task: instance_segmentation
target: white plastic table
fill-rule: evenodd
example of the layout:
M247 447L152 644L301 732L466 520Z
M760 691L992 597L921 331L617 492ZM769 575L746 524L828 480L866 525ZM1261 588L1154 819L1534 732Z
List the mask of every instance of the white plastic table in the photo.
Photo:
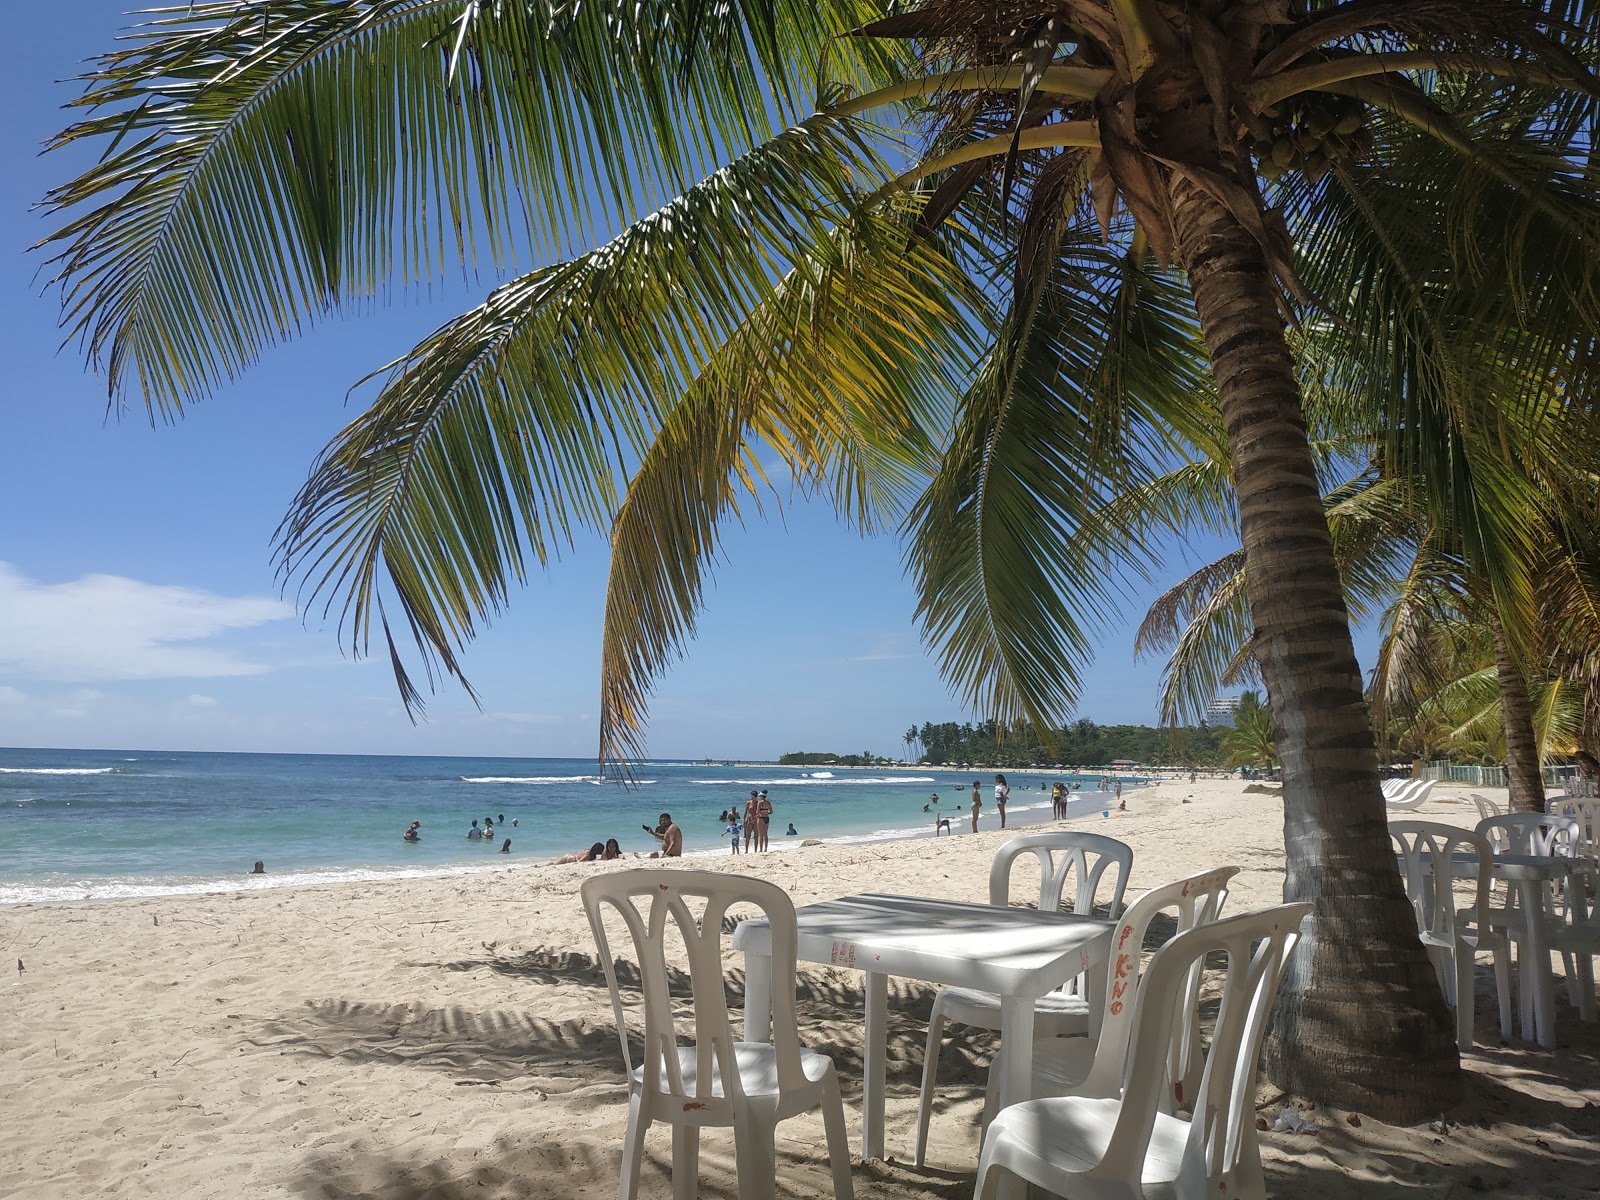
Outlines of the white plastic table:
M920 897L862 894L798 908L798 960L864 971L866 1004L862 1157L883 1158L887 1001L887 978L892 975L997 993L1001 1000L1000 1107L1029 1098L1035 1001L1073 976L1088 972L1091 1037L1098 1031L1104 991L1103 965L1109 958L1114 922L1108 919ZM770 937L765 919L743 921L734 932L732 946L746 955L745 1039L766 1040L770 1031Z
M1554 985L1545 922L1535 916L1545 912L1544 884L1583 870L1583 863L1575 858L1535 855L1496 855L1492 861L1492 875L1519 889L1519 902L1525 915L1524 933L1517 946L1517 985L1520 1025L1525 1038L1529 1036L1545 1049L1554 1048ZM1476 877L1477 867L1474 855L1458 853L1452 856L1452 874L1458 877ZM1420 856L1424 866L1431 870L1431 855Z

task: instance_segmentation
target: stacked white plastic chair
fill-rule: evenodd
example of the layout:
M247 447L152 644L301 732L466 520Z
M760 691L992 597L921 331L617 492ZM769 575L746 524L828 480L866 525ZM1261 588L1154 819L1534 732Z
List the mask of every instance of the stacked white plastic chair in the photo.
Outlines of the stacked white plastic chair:
M1011 875L1015 861L1024 854L1036 857L1039 870L1039 911L1059 911L1065 902L1068 911L1088 916L1102 893L1111 916L1119 915L1134 851L1123 842L1098 834L1053 831L1019 836L1004 843L996 852L990 871L989 902L1000 907L1009 904ZM922 1166L945 1024L952 1021L987 1029L1000 1029L1000 1001L994 994L974 989L949 987L938 991L930 1016L919 1105L919 1119L914 1162ZM1035 1003L1035 1040L1085 1034L1089 1027L1089 1007L1082 979L1073 978ZM991 1072L988 1094L991 1102L998 1093L998 1081Z
M1577 823L1578 829L1575 850L1577 856L1593 860L1600 860L1600 798L1586 798L1566 797L1550 801L1547 806L1549 814L1568 817Z
M800 1046L795 1022L796 922L793 904L783 889L759 880L711 872L645 869L619 872L587 879L580 890L609 985L631 1092L618 1198L630 1200L637 1194L646 1132L654 1121L673 1126L673 1200L693 1200L697 1191L699 1132L701 1126L732 1127L740 1197L771 1200L776 1192L775 1130L780 1120L822 1107L836 1200L852 1200L851 1162L837 1077L831 1059ZM772 1041L736 1041L733 1035L726 998L722 943L724 919L735 904L757 908L770 921L772 944ZM638 962L644 1023L643 1051L636 1067L629 1043L625 1008L606 929L608 914L619 919L629 933ZM690 1011L686 1018L674 1012L666 954L670 930L676 934L689 963ZM680 1023L692 1037L680 1037ZM698 916L690 905L704 905Z
M1117 1097L1071 1096L1032 1100L1007 1108L996 1117L984 1139L976 1186L977 1200L1025 1196L1028 1183L1069 1200L1143 1200L1155 1194L1175 1200L1264 1200L1265 1190L1255 1126L1254 1096L1258 1054L1282 974L1311 904L1292 904L1207 924L1177 935L1146 966L1134 1004L1133 1024L1120 1093ZM1170 1051L1173 1029L1197 1020L1195 1011L1179 1012L1174 997L1193 1005L1199 991L1188 982L1214 953L1225 956L1220 1004L1201 1080L1193 1094L1171 1098ZM1169 1104L1192 1115L1162 1111Z
M1417 921L1420 940L1430 953L1448 1002L1456 1008L1459 1051L1465 1053L1473 1046L1475 954L1481 951L1493 954L1501 1035L1508 1040L1513 1034L1509 943L1503 933L1483 923L1490 906L1493 849L1488 839L1481 834L1441 823L1397 821L1389 823L1389 832L1402 861L1402 875ZM1472 905L1458 909L1452 860L1457 855L1470 856L1476 866L1472 880Z
M1419 779L1398 780L1393 779L1382 781L1381 787L1388 809L1409 810L1418 808L1426 799L1436 785L1436 781Z
M1596 1020L1592 957L1600 951L1600 914L1596 907L1593 882L1584 871L1575 871L1563 887L1545 886L1541 911L1524 915L1519 889L1507 888L1503 902L1491 909L1490 921L1514 940L1521 937L1528 920L1543 920L1545 937L1550 949L1562 953L1569 997L1584 1021ZM1576 818L1564 814L1509 813L1479 822L1478 831L1488 837L1497 854L1578 858L1583 829Z
M1032 1085L1033 1098L1068 1094L1089 1097L1116 1097L1120 1092L1136 1002L1146 963L1145 944L1154 918L1170 912L1175 920L1174 935L1220 920L1231 880L1241 868L1226 865L1149 890L1130 905L1118 924L1107 968L1106 1004L1098 1039L1056 1038L1036 1043ZM1167 1074L1173 1085L1163 1093L1166 1101L1194 1095L1202 1064L1198 1023L1174 1021ZM1189 990L1199 984L1198 967L1186 981L1184 993L1172 999L1181 1011L1193 1011L1195 1001Z

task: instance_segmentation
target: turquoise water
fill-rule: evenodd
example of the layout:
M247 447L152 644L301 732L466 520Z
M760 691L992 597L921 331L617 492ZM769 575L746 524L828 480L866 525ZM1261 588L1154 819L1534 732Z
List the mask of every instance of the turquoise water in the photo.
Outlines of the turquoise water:
M870 840L929 835L933 821L921 809L935 791L947 813L969 794L973 779L984 780L984 829L994 827L991 774L912 767L862 771L648 762L636 766L636 787L599 778L592 760L242 754L0 748L0 903L161 895L490 869L514 861L544 860L614 836L627 851L649 851L657 844L640 826L669 810L683 829L688 851L726 848L718 813L743 802L751 788L767 788L773 807L773 849L810 837ZM1041 785L1058 778L1083 784L1073 812L1099 816L1098 774L1008 772L1013 792L1010 810L1021 823L1050 811ZM491 845L464 837L470 822L493 816L497 832ZM406 844L400 835L413 820L422 821L422 841ZM248 875L255 860L265 861L266 876ZM791 821L800 837L784 837ZM511 855L498 853L509 835Z

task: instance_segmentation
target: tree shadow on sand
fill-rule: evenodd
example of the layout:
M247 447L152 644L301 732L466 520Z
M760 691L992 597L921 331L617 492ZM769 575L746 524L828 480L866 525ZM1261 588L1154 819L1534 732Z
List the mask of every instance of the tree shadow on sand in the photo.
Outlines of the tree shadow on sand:
M510 1136L497 1139L489 1151L465 1161L459 1156L433 1157L396 1150L320 1152L307 1159L300 1174L287 1183L291 1195L327 1200L524 1200L532 1195L586 1200L615 1197L620 1169L619 1146L589 1138L526 1138ZM857 1162L852 1176L858 1200L923 1197L935 1200L966 1200L972 1193L974 1172L914 1171L887 1162ZM833 1194L824 1147L785 1137L785 1125L779 1125L775 1195L782 1200L812 1200ZM730 1131L710 1129L703 1131L698 1178L700 1195L711 1200L736 1200L740 1195ZM671 1193L671 1141L659 1126L648 1137L640 1195L663 1196Z

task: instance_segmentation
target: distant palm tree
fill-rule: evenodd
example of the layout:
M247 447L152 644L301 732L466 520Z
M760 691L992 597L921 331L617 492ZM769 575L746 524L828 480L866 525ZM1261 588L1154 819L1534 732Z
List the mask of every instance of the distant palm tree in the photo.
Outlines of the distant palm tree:
M993 718L1050 727L1070 710L1092 642L1086 623L1115 609L1115 588L1075 550L1076 531L1105 488L1140 481L1201 423L1194 410L1214 380L1236 486L1255 654L1273 701L1285 774L1286 896L1318 903L1281 994L1271 1070L1293 1092L1382 1116L1415 1118L1447 1107L1460 1083L1442 1000L1392 868L1372 740L1282 316L1312 297L1300 273L1331 247L1354 243L1378 261L1408 234L1409 216L1368 203L1387 179L1453 202L1443 214L1465 244L1484 209L1553 215L1537 242L1555 277L1485 263L1485 295L1503 291L1538 320L1594 309L1595 180L1579 168L1595 90L1584 65L1600 14L1580 3L1458 0L1426 5L1240 0L1071 0L1028 8L946 0L887 16L868 3L733 0L720 6L553 6L538 0L210 0L159 14L91 71L84 115L59 142L94 141L103 157L49 200L70 216L54 237L66 322L122 396L171 416L316 316L442 270L532 251L545 262L404 356L318 465L280 534L284 568L340 608L358 652L381 633L409 707L422 701L391 633L390 610L421 647L425 671L461 677L460 648L577 526L609 529L613 546L601 683L603 756L638 748L650 681L691 634L721 524L762 487L772 457L863 529L908 518L920 620L951 681ZM1426 316L1416 295L1373 291L1356 272L1316 288L1368 355L1385 360L1388 323ZM1435 139L1430 169L1391 172L1386 139L1412 125ZM820 112L802 114L798 64L827 48ZM1485 106L1517 118L1465 128ZM927 133L904 160L904 121Z
M1240 697L1234 712L1234 725L1222 738L1222 748L1227 755L1227 765L1231 767L1246 766L1269 770L1277 764L1278 757L1273 738L1273 728L1270 710L1262 703L1260 695L1253 691L1245 691Z

